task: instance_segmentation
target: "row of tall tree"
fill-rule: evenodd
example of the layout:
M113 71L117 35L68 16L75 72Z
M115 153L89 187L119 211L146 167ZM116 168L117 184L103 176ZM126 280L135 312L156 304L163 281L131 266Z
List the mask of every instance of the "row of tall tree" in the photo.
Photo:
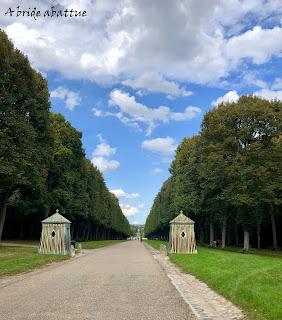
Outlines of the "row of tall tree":
M200 134L196 136L185 138L177 148L175 158L170 168L171 176L163 185L155 200L145 225L145 232L148 237L168 238L169 227L169 221L181 210L196 221L195 225L198 241L212 245L217 241L223 247L227 245L244 245L245 250L249 249L250 239L252 245L260 248L260 246L277 248L282 245L281 231L282 227L282 118L282 103L278 101L270 101L252 96L242 96L237 103L224 103L206 113L202 122Z
M46 80L30 66L28 59L9 41L5 33L0 31L0 180L0 241L3 234L7 238L34 238L40 236L41 226L40 221L54 212L58 208L62 214L72 221L72 236L77 239L106 239L130 236L130 225L121 210L117 199L107 188L102 175L85 156L81 141L82 135L66 121L62 115L51 113L48 88Z

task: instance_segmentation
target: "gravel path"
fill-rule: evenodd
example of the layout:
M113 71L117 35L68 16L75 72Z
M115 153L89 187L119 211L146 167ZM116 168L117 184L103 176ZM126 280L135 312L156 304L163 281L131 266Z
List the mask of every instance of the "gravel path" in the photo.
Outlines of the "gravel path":
M86 319L109 320L137 320L141 319L164 320L178 320L193 319L186 304L173 286L163 270L143 244L137 241L129 241L123 243L87 252L87 254L76 259L47 268L19 277L17 281L0 280L0 319L20 319L25 320L34 319L43 320L48 319L57 320L71 319L80 320Z

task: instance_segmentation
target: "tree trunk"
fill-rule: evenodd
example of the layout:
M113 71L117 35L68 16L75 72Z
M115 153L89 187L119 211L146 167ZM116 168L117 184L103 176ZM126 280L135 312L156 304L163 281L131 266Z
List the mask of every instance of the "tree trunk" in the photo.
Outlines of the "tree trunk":
M210 222L210 246L213 247L214 247L214 226L213 222Z
M19 239L22 239L20 240L24 239L24 223L22 220L20 223L20 230Z
M2 234L5 221L7 209L7 205L9 197L9 194L7 193L5 193L2 197L0 205L0 242L2 238Z
M85 223L83 228L83 232L82 239L85 240L86 235L87 223Z
M226 234L227 220L227 216L225 212L223 219L222 228L222 243L221 247L224 248L225 248Z
M78 240L79 234L79 230L78 232L79 227L78 223L76 226L74 237L75 240Z
M74 237L75 224L74 222L71 228L71 239L75 238Z
M261 247L261 225L259 224L257 224L257 248L260 249Z
M235 244L237 248L239 246L238 231L238 226L236 222L235 227Z
M32 222L30 225L30 238L33 239L33 235L34 225Z
M276 250L277 250L278 246L277 248L277 240L276 227L274 214L273 207L271 204L270 208L270 212L272 228L273 245L273 249Z
M261 247L261 230L262 214L257 221L257 227L256 225L257 229L257 248L260 249Z
M200 226L200 243L203 244L204 244L204 233L202 228Z
M249 251L249 233L248 231L244 231L244 249L245 251Z
M45 207L44 210L44 218L45 220L48 216L50 211L50 208L49 207Z
M87 223L87 229L86 240L89 241L90 239L90 231L91 227L90 229L90 223Z

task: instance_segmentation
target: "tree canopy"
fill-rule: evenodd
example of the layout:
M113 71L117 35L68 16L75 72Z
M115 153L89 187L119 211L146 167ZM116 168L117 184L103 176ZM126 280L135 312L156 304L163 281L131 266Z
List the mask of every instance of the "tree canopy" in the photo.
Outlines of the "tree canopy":
M224 248L226 240L230 244L236 245L243 240L240 235L244 233L244 247L248 249L250 235L255 245L261 247L261 225L266 236L264 244L269 245L269 233L272 233L272 246L277 249L277 231L276 224L281 227L282 155L281 135L282 105L281 101L270 101L253 96L242 96L238 102L222 104L206 113L202 122L200 135L185 138L178 147L170 171L171 190L170 195L166 195L164 187L167 181L156 198L146 222L145 229L147 236L167 237L169 231L163 232L164 228L159 217L165 215L164 221L176 216L180 209L196 221L197 235L201 242L208 242L212 245L216 232L216 238L220 240ZM162 209L166 203L170 203L169 209Z
M130 226L119 205L118 200L108 189L101 173L85 156L81 140L82 134L78 131L61 115L50 112L49 94L46 80L37 72L32 69L27 58L18 50L14 48L5 33L0 31L0 40L0 140L0 241L3 231L5 237L20 238L26 238L39 237L41 228L40 221L59 209L62 214L72 221L72 236L77 239L106 239L130 236Z

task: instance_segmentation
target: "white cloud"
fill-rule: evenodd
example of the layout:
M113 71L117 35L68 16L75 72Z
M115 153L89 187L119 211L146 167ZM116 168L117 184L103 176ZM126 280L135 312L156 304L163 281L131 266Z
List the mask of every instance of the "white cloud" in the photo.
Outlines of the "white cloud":
M93 109L92 107L92 111L93 111L95 116L98 117L102 117L103 115L103 114L102 110L98 109L94 107Z
M116 160L110 160L106 158L102 157L93 157L91 161L102 173L104 173L116 170L120 165L120 163Z
M0 25L20 50L27 54L32 64L43 71L56 70L67 78L88 79L98 82L113 81L121 82L133 78L131 85L143 86L145 90L176 91L181 89L178 83L185 81L195 83L214 83L229 75L232 70L237 70L243 60L249 59L251 63L258 64L266 63L274 56L280 56L282 48L281 34L282 30L280 23L282 10L280 1L248 0L244 1L236 0L201 1L195 0L188 1L174 0L151 1L149 6L145 1L101 0L94 1L90 0L71 1L61 0L57 7L74 7L87 10L87 17L69 19L53 19L39 18L35 23L33 19L0 16ZM156 75L165 81L158 82L141 81L143 73ZM40 1L40 9L44 10L53 6L53 0ZM34 7L33 1L25 0L25 8ZM8 5L15 8L18 4L16 0L10 0ZM259 27L263 24L277 27L267 28ZM79 46L75 40L79 38Z
M97 145L94 151L93 152L93 156L91 162L103 173L104 173L116 170L120 165L119 161L115 160L109 159L108 158L116 153L116 148L112 147L108 144L106 142L102 134L98 134L97 136L98 138L101 143Z
M281 100L282 102L282 90L274 90L274 88L280 88L280 85L282 85L282 80L281 83L279 78L277 78L271 87L273 89L269 89L267 86L257 91L252 93L255 97L256 96L269 100ZM222 103L228 103L236 102L238 101L240 96L238 94L236 90L232 91L228 91L224 96L220 97L214 101L212 103L213 106L216 106Z
M137 193L128 193L121 189L114 189L109 191L111 192L118 198L124 198L131 199L139 197L139 194Z
M266 89L262 89L254 93L254 95L261 97L268 100L281 100L282 102L282 90L274 90Z
M173 154L177 146L174 139L170 137L165 137L167 138L157 138L149 140L146 140L142 142L142 148L151 151L158 153L165 154Z
M275 83L273 83L271 88L274 90L281 90L282 88L282 78L276 78L274 82Z
M160 106L157 108L150 108L143 104L136 101L134 96L131 96L127 93L117 89L116 89L111 92L109 101L109 105L113 107L117 107L120 111L117 113L105 113L104 116L115 116L120 119L123 123L128 124L133 124L139 128L138 123L144 123L148 125L147 131L147 135L150 135L155 127L156 127L158 122L181 121L190 120L192 119L201 113L201 109L197 107L189 106L186 108L184 112L175 112L171 111L169 107L165 106ZM97 110L95 109L93 114L97 114Z
M133 216L139 213L139 211L138 207L132 206L128 204L120 204L121 209L124 215L127 217Z
M145 208L145 204L140 204L139 203L138 208Z
M228 103L237 102L239 98L239 96L236 90L235 90L227 92L227 93L223 96L216 99L217 100L212 101L212 106L216 106L223 103Z
M116 150L116 148L110 147L110 145L104 142L100 143L102 144L97 145L97 146L93 153L94 156L107 157L111 156L111 155L115 154Z
M159 174L163 172L163 169L159 168L154 168L149 171L150 175L154 176Z
M120 121L127 126L129 126L133 128L137 131L142 131L142 130L137 122L132 118L127 117L121 112L104 112L100 109L98 109L94 107L92 110L94 114L94 116L99 117L108 117L108 116L117 118Z
M135 221L132 222L133 225L140 225L141 223L140 222L135 220Z
M191 91L189 91L182 87L180 88L178 83L171 81L166 80L162 75L150 72L147 72L142 74L138 77L134 79L128 79L122 82L123 85L130 87L136 90L139 90L137 94L142 95L145 91L152 92L158 92L168 94L170 98L170 96L189 96L193 94Z
M55 98L59 99L64 100L65 105L66 107L67 108L72 111L76 106L80 105L81 101L81 98L78 92L75 92L68 89L62 86L59 86L59 87L51 91L50 94L51 98Z
M263 88L268 88L268 84L264 81L260 79L257 79L253 73L247 73L243 78L243 79L245 83L242 85L255 85L256 87Z
M264 29L260 26L256 26L251 30L249 30L242 34L234 37L227 41L226 48L226 52L233 62L233 63L237 64L240 60L244 58L251 58L254 64L261 64L265 63L271 59L272 55L280 55L282 48L282 27L275 27L271 29Z

